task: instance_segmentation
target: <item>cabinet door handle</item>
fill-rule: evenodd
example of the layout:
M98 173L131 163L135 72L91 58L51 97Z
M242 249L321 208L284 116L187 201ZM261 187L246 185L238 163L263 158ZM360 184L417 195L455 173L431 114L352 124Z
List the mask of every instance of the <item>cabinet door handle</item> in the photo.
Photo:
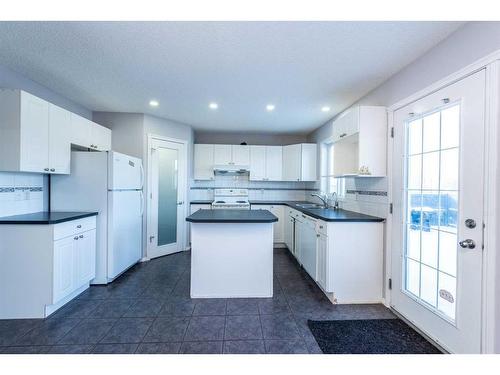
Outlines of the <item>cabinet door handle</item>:
M49 171L49 168L44 168L44 171Z
M343 133L338 137L342 138L346 136L347 134L348 133Z
M79 235L79 238L83 238L84 236L83 235Z
M76 236L75 235L74 240L78 240L78 236Z
M55 168L51 168L50 170L51 172L55 172Z
M318 227L321 229L323 229L323 226L321 225Z
M320 234L315 234L317 235L315 236L319 238L320 236Z
M77 225L76 228L81 228L82 226L81 225Z

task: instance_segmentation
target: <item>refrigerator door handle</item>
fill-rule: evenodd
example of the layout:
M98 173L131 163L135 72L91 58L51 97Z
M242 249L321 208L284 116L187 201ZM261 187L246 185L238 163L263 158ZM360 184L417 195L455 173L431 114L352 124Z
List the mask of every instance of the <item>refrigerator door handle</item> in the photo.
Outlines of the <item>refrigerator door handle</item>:
M145 188L144 187L144 168L142 162L140 164L141 181L141 189Z
M144 195L141 189L140 193L141 201L141 205L140 216L143 216L144 212Z

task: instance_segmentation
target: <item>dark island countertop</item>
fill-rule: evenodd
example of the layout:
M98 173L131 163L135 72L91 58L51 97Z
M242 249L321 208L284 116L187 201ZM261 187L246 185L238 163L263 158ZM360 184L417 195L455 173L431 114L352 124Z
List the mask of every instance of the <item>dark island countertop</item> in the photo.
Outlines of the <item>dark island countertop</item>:
M186 218L186 221L194 223L270 223L277 222L278 218L269 211L267 210L219 209L201 209Z
M310 208L303 208L297 205L312 202L298 201L250 201L250 205L285 205L303 213L314 218L328 222L382 222L386 219L378 217L341 209L333 210L335 209Z
M42 211L34 213L0 217L0 224L56 224L60 223L84 218L98 215L98 212L56 212Z

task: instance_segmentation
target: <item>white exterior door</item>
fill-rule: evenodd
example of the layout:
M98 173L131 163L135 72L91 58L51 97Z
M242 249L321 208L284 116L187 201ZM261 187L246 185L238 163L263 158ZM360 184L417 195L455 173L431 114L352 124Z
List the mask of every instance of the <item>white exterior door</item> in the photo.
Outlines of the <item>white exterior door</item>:
M185 202L187 166L186 161L186 144L157 139L152 139L149 153L150 161L148 173L150 183L149 188L148 228L147 249L148 257L153 258L184 250L185 236L187 226L185 220L187 211Z
M483 222L485 75L484 69L394 112L394 151L393 178L394 212L392 247L392 274L393 286L391 296L391 306L448 351L458 353L481 353L482 238Z

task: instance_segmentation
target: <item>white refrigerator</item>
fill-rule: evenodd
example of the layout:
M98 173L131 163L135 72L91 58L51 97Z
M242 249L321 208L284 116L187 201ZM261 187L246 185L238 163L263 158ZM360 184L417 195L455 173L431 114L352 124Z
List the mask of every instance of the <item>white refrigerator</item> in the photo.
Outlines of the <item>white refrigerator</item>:
M143 189L144 173L141 159L113 151L105 152L93 152L73 151L71 157L71 175L51 175L50 200L50 210L55 211L97 211L97 237L96 276L91 284L107 284L141 259L142 255L142 217L144 209Z

